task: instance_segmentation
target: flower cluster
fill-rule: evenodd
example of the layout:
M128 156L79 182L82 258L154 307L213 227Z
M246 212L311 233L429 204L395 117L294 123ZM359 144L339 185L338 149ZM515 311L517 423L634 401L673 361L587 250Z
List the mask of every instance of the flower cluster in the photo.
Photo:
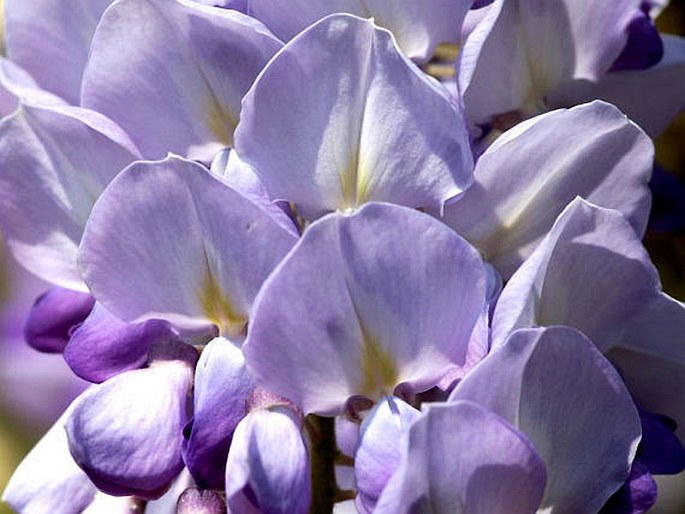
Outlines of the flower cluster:
M642 513L657 499L653 474L681 472L685 458L685 305L663 293L658 274L641 242L650 212L654 138L685 106L685 40L659 34L652 21L664 4L655 0L67 0L5 0L7 58L0 63L0 225L12 254L26 269L54 285L33 306L25 331L27 342L39 351L60 353L76 375L94 384L77 398L16 470L3 496L19 513L324 513Z

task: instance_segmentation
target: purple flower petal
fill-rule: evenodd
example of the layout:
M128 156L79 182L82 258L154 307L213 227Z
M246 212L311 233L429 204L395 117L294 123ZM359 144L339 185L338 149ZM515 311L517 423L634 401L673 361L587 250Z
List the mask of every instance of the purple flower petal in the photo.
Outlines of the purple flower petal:
M627 321L646 306L645 300L659 296L659 277L635 231L617 211L599 208L579 198L568 205L559 217L551 230L532 255L514 275L504 289L496 307L492 326L494 346L500 346L511 332L517 328L538 326L569 325L582 331L604 352L618 343ZM612 297L615 301L599 301Z
M388 481L399 467L402 453L408 434L409 428L414 421L420 417L420 412L398 398L386 397L377 404L364 420L361 429L359 444L355 456L355 471L358 494L357 499L357 506L363 508L365 512L373 512L377 502Z
M193 479L185 468L174 481L168 491L158 499L145 502L144 509L145 514L166 514L175 513L181 496L183 492L194 486ZM128 511L122 514L130 514ZM96 512L92 514L101 514ZM201 512L200 514L208 514Z
M242 351L224 338L216 338L205 347L196 368L194 391L194 416L185 430L186 436L183 447L183 455L184 461L198 485L204 488L220 489L224 487L226 461L234 430L247 413L246 408L247 400L254 386L246 370Z
M434 404L411 426L400 466L384 490L374 514L395 514L421 512L466 512L476 514L488 514L502 512L510 514L532 514L538 508L545 486L545 466L530 441L502 418L471 402L459 402L452 404Z
M530 0L495 0L465 42L458 60L458 80L463 96L467 118L472 123L480 125L490 123L494 116L509 113L520 113L526 117L543 111L543 103L548 90L552 89L573 75L574 40L563 0L541 3Z
M161 320L149 320L141 323L131 324L123 322L114 316L98 303L89 316L73 333L64 351L64 358L76 375L91 382L100 383L122 372L138 368L146 363L151 345L168 341L180 341L179 336L169 323Z
M30 311L24 326L24 336L27 343L34 348L40 351L52 353L61 353L66 347L73 329L87 318L96 302L90 294L63 288L54 287L37 298Z
M508 131L494 142L478 160L474 174L476 183L456 201L446 208L445 221L480 250L486 260L490 262L508 279L549 230L560 212L578 195L601 206L618 209L628 218L638 234L643 234L646 227L650 203L648 181L652 171L654 152L652 141L616 108L603 102L594 102L565 110L554 111L535 118Z
M33 76L41 87L59 96L72 105L80 105L81 78L88 57L91 39L102 14L113 0L81 0L71 1L68 8L69 14L65 15L64 6L52 0L7 0L5 7L5 41L9 58L21 66Z
M667 417L654 414L640 409L640 414L642 426L642 438L638 454L638 458L652 474L677 474L685 469L685 449L674 435L675 423Z
M81 514L100 514L104 513L111 514L130 514L141 508L145 503L144 501L130 496L111 496L98 491L93 500ZM146 512L149 509L146 504Z
M559 325L568 325L582 330L619 370L636 403L645 409L671 417L678 423L678 434L682 441L685 434L685 397L681 394L685 383L685 346L682 342L685 331L685 305L662 293L658 273L635 231L618 212L595 206L581 199L576 199L562 213L550 232L531 256L512 277L499 299L492 323L493 347L499 347L513 330L524 327Z
M218 7L226 9L231 9L239 11L242 13L247 14L248 7L247 5L249 0L191 0L193 1L207 6Z
M642 514L646 512L655 504L657 497L657 484L645 466L637 460L633 463L630 475L627 481L609 500L600 511L600 514Z
M300 422L288 407L277 406L267 409L259 409L250 413L239 425L236 429L226 465L226 498L229 512L249 514L267 512L271 514L306 514L309 509L311 490L308 455L301 433Z
M181 448L183 439L182 428L188 420L187 399L192 383L192 368L184 361L157 362L150 368L125 372L92 389L83 396L67 421L66 426L71 454L79 465L100 490L113 495L133 495L148 499L161 496L182 469Z
M173 156L162 161L135 163L120 174L107 190L92 213L83 238L80 259L83 275L94 295L108 310L125 321L138 322L148 319L165 319L182 328L206 327L209 322L217 325L226 336L241 337L255 296L266 277L296 241L295 237L275 222L268 213L220 181L199 164Z
M647 132L653 139L661 134L685 108L685 38L663 34L664 56L657 65L645 70L631 71L620 71L606 74L598 82L586 81L574 81L552 95L550 101L553 105L562 106L578 104L598 97L616 105Z
M64 424L81 399L77 399L65 412L36 445L15 470L2 495L2 500L8 503L18 512L36 514L51 514L57 512L68 514L79 514L92 502L97 490L85 474L76 464L70 454Z
M437 384L439 392L438 398L432 398L427 401L444 401L456 382L463 377L488 354L491 346L491 334L490 323L495 306L503 286L502 279L498 272L489 263L484 263L484 268L486 272L486 301L482 309L481 314L473 330L465 358L464 366L449 373Z
M616 345L607 352L607 357L620 371L637 404L644 409L667 416L675 421L677 425L676 433L681 442L685 442L685 397L682 393L685 387L685 345L682 338L685 333L685 305L663 293L658 288L647 297L643 298L640 308L630 317L613 328L621 331L617 336Z
M627 479L641 434L640 421L631 397L617 372L586 337L576 330L566 327L516 331L499 350L492 353L460 382L450 397L450 401L465 400L473 401L504 417L532 441L547 466L547 484L541 508L562 512L596 512Z
M347 415L335 416L335 432L337 447L343 454L353 459L359 441L360 431L360 425L358 421L350 419Z
M391 394L400 383L410 392L418 392L431 388L450 370L464 366L471 333L485 303L485 277L482 262L474 249L445 226L428 216L406 208L387 204L368 204L351 215L331 214L309 227L298 244L266 282L255 304L255 311L244 349L249 370L264 387L291 400L307 413L333 414L342 412L350 396L361 396L376 400Z
M242 161L235 151L231 151L222 157L216 157L224 163L218 162L216 158L211 165L216 169L210 170L216 175L222 178L225 183L265 210L285 229L298 238L299 232L293 221L289 204L285 202L274 202L258 175L253 168Z
M488 124L495 116L510 113L519 113L526 117L546 110L549 93L573 78L595 81L605 73L622 52L628 40L628 26L640 12L641 0L620 0L599 3L588 0L556 0L552 2L541 2L534 0L496 0L478 27L469 35L460 58L459 80L469 121L478 124Z
M652 19L649 14L649 3L644 1L642 3L641 10L630 23L627 28L628 34L628 39L623 50L611 67L611 71L632 70L642 70L651 67L657 63L663 58L664 50L662 39Z
M239 127L236 132L236 149L242 160L254 167L273 199L294 201L299 213L310 219L332 210L357 206L369 201L386 201L414 207L430 207L439 211L446 200L460 193L471 184L473 163L465 127L460 113L443 88L400 54L390 33L354 16L341 14L330 16L312 26L284 47L265 69L245 98Z
M24 70L11 61L3 57L0 57L0 117L4 117L13 113L19 105L20 101L38 102L44 105L63 105L66 103L58 97L40 89L33 78Z
M73 107L22 104L19 110L0 123L0 166L4 171L0 177L0 223L9 246L18 261L30 271L46 281L68 288L86 290L76 266L76 255L83 228L93 205L101 192L117 173L138 156L137 151L123 131L110 120L95 112Z
M140 147L145 157L159 159L172 152L209 162L216 152L225 146L232 146L233 132L238 122L241 99L268 60L282 45L261 23L236 11L206 6L187 0L127 0L118 2L104 14L93 39L89 63L84 73L82 97L83 105L108 115L122 126Z
M573 77L595 79L607 71L624 49L628 41L630 25L636 17L642 14L642 0L617 0L610 2L596 2L592 0L563 0L563 7L567 10L573 36L574 48L574 59L575 63Z

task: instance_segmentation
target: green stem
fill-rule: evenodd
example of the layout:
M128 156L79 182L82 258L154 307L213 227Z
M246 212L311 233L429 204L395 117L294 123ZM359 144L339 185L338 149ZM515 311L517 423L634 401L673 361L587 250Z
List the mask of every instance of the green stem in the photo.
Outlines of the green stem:
M335 438L334 418L322 417L311 415L306 419L311 442L310 459L312 486L312 500L310 510L310 514L332 514L336 493L335 466L334 462L338 453Z

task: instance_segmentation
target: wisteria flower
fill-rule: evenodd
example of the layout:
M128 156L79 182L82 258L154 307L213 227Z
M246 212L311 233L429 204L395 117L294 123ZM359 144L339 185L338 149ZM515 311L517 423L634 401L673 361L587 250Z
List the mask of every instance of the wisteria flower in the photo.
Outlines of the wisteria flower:
M685 106L683 39L660 35L653 22L664 2L633 0L356 1L168 0L72 1L67 9L46 0L5 1L7 58L0 60L0 227L14 258L50 286L33 304L23 331L30 350L52 353L88 384L14 473L2 496L18 513L277 514L333 513L608 514L646 512L657 499L655 476L684 470L685 306L666 294L642 241L650 218L654 136ZM656 94L636 102L631 92L646 87ZM434 71L446 61L454 77Z

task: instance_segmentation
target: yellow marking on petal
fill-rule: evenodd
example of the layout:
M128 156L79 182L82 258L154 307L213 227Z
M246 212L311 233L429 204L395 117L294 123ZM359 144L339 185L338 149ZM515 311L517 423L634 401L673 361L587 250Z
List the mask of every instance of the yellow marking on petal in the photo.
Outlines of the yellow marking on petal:
M221 291L216 279L208 267L200 292L199 299L204 313L208 320L218 326L221 334L233 338L243 335L247 322L247 318L236 311L229 299Z
M361 165L357 171L357 205L360 205L369 201L368 199L370 186L370 174L365 171L367 170L366 166Z
M525 92L522 105L519 110L525 115L525 118L530 118L548 110L546 103L547 94L554 88L554 81L544 63L531 54L531 50L528 44L524 44L524 54L530 75L530 84Z
M358 207L368 201L370 181L369 182L370 175L365 172L365 168L360 163L361 158L357 157L352 159L348 167L344 172L339 174L339 178L342 197L342 204L338 207L342 210Z
M442 43L435 48L433 57L424 67L424 71L435 78L444 80L456 77L456 62L460 49L460 45L449 43Z
M434 59L445 61L456 61L460 50L460 45L453 43L440 43L435 49L434 55Z
M342 205L340 206L342 209L356 207L357 205L356 182L356 162L349 165L339 176L340 185L342 196Z
M391 394L398 381L398 371L394 360L391 354L379 344L375 338L369 335L366 329L361 325L363 337L362 361L361 366L363 375L362 394L371 399L381 398L383 395Z
M208 100L206 108L206 121L208 126L219 142L229 147L233 147L233 134L238 123L236 119L231 114L219 101L212 92Z
M437 79L450 79L456 77L456 69L454 64L432 63L427 64L425 69L426 73Z

